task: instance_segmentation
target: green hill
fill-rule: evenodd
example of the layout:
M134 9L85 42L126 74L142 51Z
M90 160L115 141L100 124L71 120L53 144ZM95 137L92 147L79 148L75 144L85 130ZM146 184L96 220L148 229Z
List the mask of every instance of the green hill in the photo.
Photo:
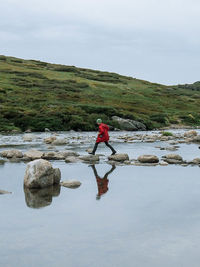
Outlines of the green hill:
M25 130L29 128L35 131L43 131L45 127L54 130L94 130L96 118L100 117L107 123L116 127L111 118L114 115L139 121L144 123L148 129L151 129L172 124L181 124L200 125L200 91L196 90L190 90L186 87L182 86L166 86L145 81L112 73L93 70L43 62L34 60L26 60L10 57L0 56L0 131L10 131L16 129Z

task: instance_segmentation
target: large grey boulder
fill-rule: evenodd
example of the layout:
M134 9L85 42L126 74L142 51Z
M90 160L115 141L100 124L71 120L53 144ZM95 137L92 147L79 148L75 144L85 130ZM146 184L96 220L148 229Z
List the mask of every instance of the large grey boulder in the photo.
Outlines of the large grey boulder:
M153 155L142 155L138 157L138 161L142 163L158 163L159 162L159 158L157 156Z
M51 164L51 163L45 160L41 159L37 159L28 163L27 166L24 179L24 185L29 188L42 188L47 187L54 184L58 184L60 182L61 176L60 170L58 168L54 169Z
M10 158L21 158L23 157L23 153L19 150L5 150L1 152L0 151L0 155L3 157Z
M128 154L114 154L116 155L111 155L107 158L111 161L120 161L118 162L128 161L129 159L129 158Z
M29 159L32 160L38 159L42 158L42 157L44 153L40 151L36 150L30 150L24 153L24 157Z
M81 184L81 182L79 181L70 180L66 181L63 181L59 184L65 187L72 188L76 188L80 186Z
M121 130L133 131L142 130L146 130L146 126L143 123L136 121L128 119L124 119L117 116L113 116L112 119L114 121L118 123L119 125Z

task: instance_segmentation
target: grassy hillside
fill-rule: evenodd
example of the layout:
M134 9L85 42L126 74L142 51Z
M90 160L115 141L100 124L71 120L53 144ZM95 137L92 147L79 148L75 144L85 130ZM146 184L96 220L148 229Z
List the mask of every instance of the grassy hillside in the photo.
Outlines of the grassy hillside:
M16 129L25 130L29 128L35 131L43 131L45 127L54 130L67 130L71 129L78 130L94 130L96 118L101 117L105 122L114 126L110 116L117 115L121 117L134 119L145 123L149 129L176 123L200 125L200 91L190 90L186 87L174 86L170 87L112 73L98 71L55 64L51 64L33 60L26 60L10 57L0 56L0 131L8 131Z

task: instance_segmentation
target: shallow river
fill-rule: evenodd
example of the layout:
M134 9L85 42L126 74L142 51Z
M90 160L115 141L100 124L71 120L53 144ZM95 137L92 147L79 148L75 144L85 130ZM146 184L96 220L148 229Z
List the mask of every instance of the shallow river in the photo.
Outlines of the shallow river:
M0 166L0 189L13 192L12 194L0 195L0 210L1 214L0 225L0 266L5 267L46 267L63 266L74 267L123 267L178 267L199 266L200 256L200 167L184 167L176 165L149 167L133 166L119 166L113 167L104 161L94 166L82 163L68 164L63 161L52 161L53 166L61 168L62 180L73 179L81 181L82 185L76 189L70 189L62 187L52 187L32 193L23 189L23 179L27 163L6 163ZM128 153L131 159L143 154L155 154L160 157L170 152L159 150L156 146L167 145L163 142L149 143L124 143L117 139L118 135L127 133L111 133L114 147L122 153ZM69 136L70 143L58 149L69 148L86 155L85 149L89 147L94 140L95 133L67 133L60 133L60 136ZM43 150L48 149L41 140L49 134L36 134L41 139L31 142L23 143L20 135L10 136L0 136L1 151L11 144L22 150L26 150L32 147ZM200 151L197 145L181 144L179 150L171 153L178 153L185 159L192 159L200 156ZM75 135L84 136L81 140L72 142L70 138ZM103 179L104 195L98 186L99 178ZM109 154L108 149L101 145L99 153Z

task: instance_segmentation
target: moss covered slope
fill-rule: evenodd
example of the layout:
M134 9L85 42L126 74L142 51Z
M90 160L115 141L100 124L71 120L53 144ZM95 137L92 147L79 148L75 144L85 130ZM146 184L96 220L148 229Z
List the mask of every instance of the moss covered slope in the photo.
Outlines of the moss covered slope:
M101 117L106 123L113 124L111 117L115 115L140 121L146 124L149 129L166 125L173 123L179 123L196 125L200 124L200 91L190 90L186 87L170 86L170 87L112 73L55 64L32 60L26 60L10 57L0 56L0 131L9 131L15 129L25 130L29 128L35 131L43 131L45 127L54 130L67 130L71 129L78 130L94 130L96 118Z

